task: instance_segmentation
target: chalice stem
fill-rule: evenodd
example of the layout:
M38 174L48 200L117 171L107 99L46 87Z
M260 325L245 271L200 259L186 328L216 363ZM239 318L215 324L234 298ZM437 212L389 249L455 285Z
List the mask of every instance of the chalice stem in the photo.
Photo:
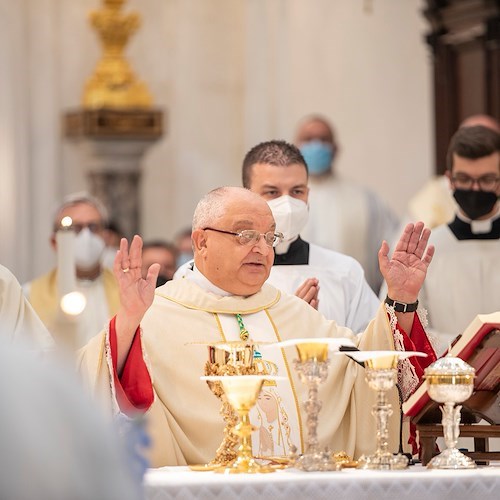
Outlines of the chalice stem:
M380 456L388 453L388 419L392 412L391 407L392 406L387 403L385 391L379 390L377 394L377 402L373 409L373 413L376 418L377 432L377 452Z
M238 412L240 418L240 422L237 426L236 429L241 439L241 444L238 450L238 460L251 460L253 456L251 438L252 430L252 426L249 419L249 412L246 410L242 410Z
M460 431L459 429L461 404L456 406L453 402L446 402L441 408L443 415L442 424L443 422L443 429L444 439L448 449L455 448L457 444Z
M307 413L307 427L308 429L307 452L313 452L317 451L318 445L317 431L318 419L318 415L322 405L318 398L318 381L314 380L309 380L308 395L309 396L305 406Z

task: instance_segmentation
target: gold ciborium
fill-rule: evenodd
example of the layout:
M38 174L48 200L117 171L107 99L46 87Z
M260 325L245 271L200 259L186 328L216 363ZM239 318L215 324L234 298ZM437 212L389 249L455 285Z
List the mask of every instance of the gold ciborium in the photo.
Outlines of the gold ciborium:
M318 419L322 404L318 397L319 385L327 379L329 362L328 355L329 350L338 350L340 346L354 346L352 340L344 338L309 338L305 339L292 339L274 344L268 347L281 347L296 346L298 358L294 360L294 366L302 382L308 386L308 399L303 403L307 414L307 439L304 453L293 457L293 467L307 471L325 471L340 470L341 466L335 459L329 448L321 449L319 443L317 433Z
M203 370L206 376L227 376L257 374L257 370L254 364L254 358L256 345L250 342L236 341L227 341L208 344L204 342L194 344L208 346L208 359ZM220 412L225 424L222 441L215 453L215 457L207 464L190 466L192 470L201 471L209 471L229 464L237 458L236 447L238 443L238 436L233 432L238 421L238 417L232 406L227 399L224 389L219 381L211 381L207 379L207 383L210 389L222 402Z
M410 351L356 351L345 354L359 362L365 362L365 378L370 388L376 391L377 400L372 409L372 414L375 418L377 431L376 437L377 441L375 454L368 456L361 456L358 468L379 470L398 469L405 469L408 465L408 458L400 453L394 454L389 451L389 436L388 421L393 412L392 406L387 400L387 392L394 387L397 381L397 366L399 359L415 356L426 357L425 353Z
M235 460L226 465L222 465L215 469L215 472L231 474L234 473L263 473L274 472L274 469L268 466L259 464L253 457L251 442L251 435L254 429L249 420L249 411L255 405L264 381L269 380L275 380L281 377L264 376L260 375L236 375L232 376L204 376L200 378L210 383L216 382L221 384L228 402L230 403L239 416L239 422L234 429L234 433L238 436L240 444L238 448Z
M456 447L459 435L460 413L462 406L456 404L467 400L472 394L474 386L475 369L459 358L446 356L432 363L424 372L429 396L435 401L443 404L440 408L442 412L442 422L444 438L447 448L428 463L426 467L434 469L465 469L476 468L475 462L459 451Z

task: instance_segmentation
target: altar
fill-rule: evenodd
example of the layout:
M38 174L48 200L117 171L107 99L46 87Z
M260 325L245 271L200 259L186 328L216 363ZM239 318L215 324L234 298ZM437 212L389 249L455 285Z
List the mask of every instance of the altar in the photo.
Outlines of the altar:
M431 470L419 465L412 466L406 470L396 471L382 471L347 469L337 472L304 472L293 469L282 470L267 474L239 474L227 475L210 472L193 472L187 467L166 467L147 470L144 481L144 500L191 499L203 500L220 499L255 500L263 498L290 500L347 498L351 500L365 500L379 498L386 500L416 499L421 500L439 499L466 500L496 498L500 489L500 465L471 470Z

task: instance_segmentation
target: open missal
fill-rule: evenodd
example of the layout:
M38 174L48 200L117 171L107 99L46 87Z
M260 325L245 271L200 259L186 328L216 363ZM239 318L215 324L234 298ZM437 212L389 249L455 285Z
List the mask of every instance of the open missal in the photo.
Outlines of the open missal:
M453 356L460 358L475 368L476 372L474 383L474 394L479 393L487 396L488 404L484 397L479 398L481 401L480 408L475 408L475 404L470 405L472 410L479 409L479 413L491 422L498 423L499 414L498 403L491 404L498 399L498 392L500 384L500 311L494 313L477 315L461 335L455 341L449 352ZM403 411L405 415L413 417L418 421L428 408L432 402L428 394L424 380L416 390L403 405ZM479 399L473 395L469 401ZM469 405L465 402L464 407Z

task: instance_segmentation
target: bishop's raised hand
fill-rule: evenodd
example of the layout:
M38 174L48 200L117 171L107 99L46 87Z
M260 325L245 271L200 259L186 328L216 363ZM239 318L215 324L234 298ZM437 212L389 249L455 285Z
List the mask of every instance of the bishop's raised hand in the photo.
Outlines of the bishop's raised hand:
M388 296L395 300L407 303L416 302L420 290L424 282L428 267L432 260L435 248L427 243L431 233L430 229L424 227L423 221L406 225L390 259L389 258L389 247L386 241L383 242L378 254L380 269L383 276L386 281L388 290Z
M113 270L119 286L121 311L126 313L127 317L140 321L145 313L152 303L154 297L156 282L160 267L160 264L153 264L149 269L145 280L142 276L142 248L143 242L141 236L135 235L129 247L127 239L122 238L120 242L120 249L118 250L115 258Z

